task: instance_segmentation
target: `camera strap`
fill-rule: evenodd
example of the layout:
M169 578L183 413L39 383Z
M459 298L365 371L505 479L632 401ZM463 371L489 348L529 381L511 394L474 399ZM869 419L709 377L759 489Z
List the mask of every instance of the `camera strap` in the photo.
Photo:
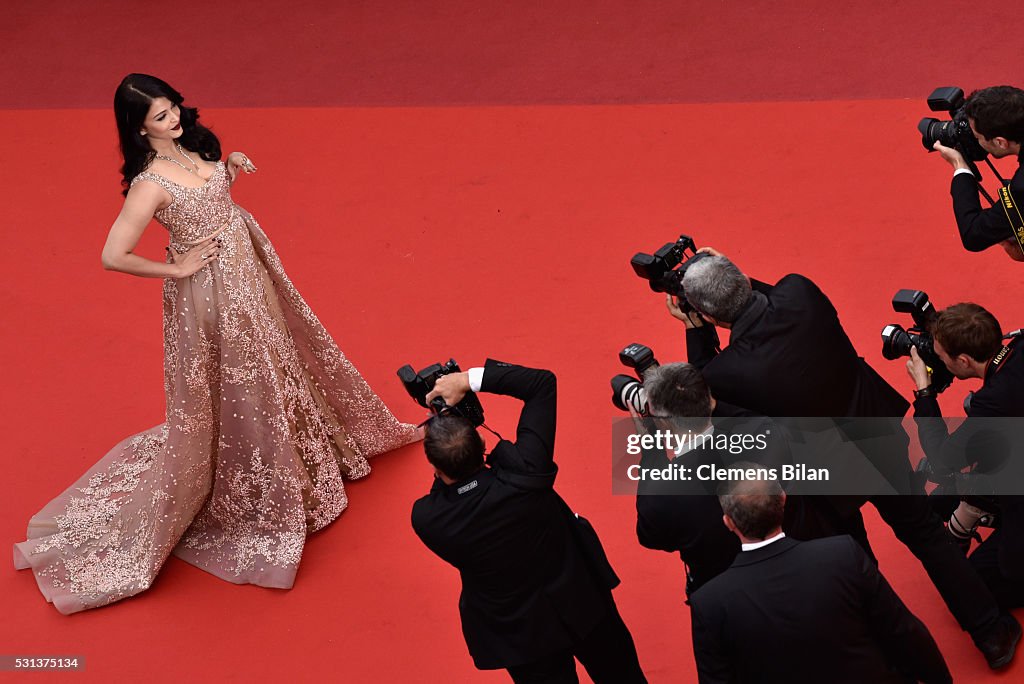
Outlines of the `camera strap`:
M1003 366L1007 358L1013 353L1015 345L1015 338L1020 336L1021 331L1017 330L1003 337L1011 340L995 355L990 363L993 373L998 372Z
M1001 200L1001 204L1011 227L1014 236L1022 252L1024 252L1024 216L1021 215L1020 209L1013 197L1008 185L999 188L998 192Z
M486 430L494 435L501 441L504 439L501 435L494 430L485 424L487 423L481 423L480 427L484 428Z

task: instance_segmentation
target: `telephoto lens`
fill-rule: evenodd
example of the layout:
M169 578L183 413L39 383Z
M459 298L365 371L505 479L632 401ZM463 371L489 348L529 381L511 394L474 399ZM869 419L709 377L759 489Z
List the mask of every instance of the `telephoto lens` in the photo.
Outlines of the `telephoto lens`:
M643 417L649 415L645 391L641 383L636 379L628 375L621 374L614 376L611 380L611 386L613 391L612 402L615 407L623 411L627 411L631 408Z

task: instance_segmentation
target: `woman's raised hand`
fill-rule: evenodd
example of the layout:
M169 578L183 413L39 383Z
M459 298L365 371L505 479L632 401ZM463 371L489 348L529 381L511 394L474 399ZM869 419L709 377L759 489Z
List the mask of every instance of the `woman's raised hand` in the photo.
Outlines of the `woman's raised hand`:
M255 173L257 169L246 155L240 152L232 152L227 159L227 168L231 182L234 182L240 169L248 174Z

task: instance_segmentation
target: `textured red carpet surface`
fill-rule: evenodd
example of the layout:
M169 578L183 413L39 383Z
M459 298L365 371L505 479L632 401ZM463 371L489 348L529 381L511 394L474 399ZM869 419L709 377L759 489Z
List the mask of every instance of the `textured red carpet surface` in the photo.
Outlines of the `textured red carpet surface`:
M913 126L926 109L921 100L934 85L986 86L1022 72L1008 45L963 45L955 60L936 32L953 21L961 36L999 40L998 31L953 5L902 4L878 14L855 8L822 17L805 2L741 12L714 4L676 8L654 3L578 3L501 11L462 3L347 3L340 9L317 3L175 6L173 32L151 6L132 13L111 1L80 9L69 3L17 4L1 28L0 129L6 132L0 167L4 328L0 344L6 380L2 385L5 484L0 502L0 540L21 541L27 519L122 438L163 420L159 283L101 271L98 252L121 202L109 99L126 70L155 71L183 90L230 149L246 150L261 170L236 186L235 198L263 223L294 281L344 350L401 418L421 417L394 377L395 368L455 356L465 367L493 357L552 368L560 378L559 489L572 506L593 520L624 583L615 594L651 682L691 682L694 672L679 558L638 547L632 499L610 495L608 377L620 371L614 355L628 341L647 341L663 361L683 358L682 330L628 267L628 257L687 232L730 255L753 276L772 280L795 270L814 278L833 299L858 349L899 388L910 390L901 364L880 359L878 332L895 317L887 302L900 286L926 289L938 305L972 299L992 309L1007 328L1024 324L1018 295L1024 272L1001 253L966 254L956 238L947 194L948 167L921 149ZM373 475L350 486L351 510L307 543L296 587L288 592L230 585L172 559L152 588L136 599L66 618L44 603L30 574L0 569L7 618L0 627L0 654L81 654L88 659L83 680L234 681L335 678L347 682L505 682L504 675L474 671L458 630L458 574L422 548L408 524L410 504L430 486L430 471L418 446L377 459ZM914 559L871 514L869 524L884 573L937 639L958 681L1012 681L1022 666L991 676ZM517 403L486 396L487 421L502 433L514 425ZM160 257L164 230L155 224L144 237L143 252ZM967 385L949 390L946 409L955 412ZM540 107L549 102L628 104Z
M0 28L0 107L109 107L114 86L127 70L155 72L206 106L264 106L429 105L559 103L703 102L926 96L934 85L1012 83L1022 71L1016 23L1002 13L951 0L825 3L816 0L752 1L581 0L490 2L475 0L292 0L205 1L185 0L153 6L127 0L51 0L43 4L26 0L7 0Z

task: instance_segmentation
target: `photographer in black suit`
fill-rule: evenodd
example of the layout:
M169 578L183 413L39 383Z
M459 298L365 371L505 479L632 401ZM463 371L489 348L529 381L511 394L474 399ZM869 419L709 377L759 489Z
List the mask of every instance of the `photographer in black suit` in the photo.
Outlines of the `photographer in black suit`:
M942 656L926 627L909 611L862 549L848 535L802 542L790 539L781 531L785 496L777 481L756 479L725 482L720 500L725 524L742 540L742 550L730 568L693 594L691 602L694 650L700 684L741 684L749 682L910 684L919 681L929 684L943 684L953 681Z
M937 142L932 146L954 169L951 190L954 212L963 245L969 251L980 251L999 243L1013 259L1024 260L1020 245L1015 237L1005 209L1000 205L982 209L976 179L960 151ZM1013 155L1021 162L1021 144L1024 140L1024 90L1009 86L995 86L973 92L966 101L963 111L979 144L991 157L1001 158ZM1010 182L1010 191L1017 204L1024 200L1024 167L1019 165ZM1016 218L1016 211L1011 209L1010 213Z
M808 278L791 273L773 286L748 279L733 263L712 248L703 249L708 255L688 267L683 282L686 298L697 314L686 314L670 299L670 312L686 324L689 360L700 367L714 397L775 418L827 417L839 419L841 430L854 428L843 417L893 417L887 433L858 443L867 458L899 495L874 496L869 499L896 535L919 559L954 616L994 669L1008 663L1014 655L1019 624L1012 616L1002 615L991 593L948 536L938 515L931 508L911 469L907 452L908 439L899 422L909 404L859 356L839 322L838 314L825 294ZM813 536L850 533L869 551L859 508L869 497L828 497L816 508L831 511L831 524ZM704 322L730 330L730 344L716 354L714 330Z
M907 364L908 373L916 385L914 407L920 438L934 474L957 472L966 467L977 465L979 472L985 471L994 451L981 439L991 422L987 418L1024 418L1024 343L1019 335L1004 343L1002 330L994 315L975 303L961 303L940 311L931 325L935 353L956 379L982 379L982 387L972 395L967 409L968 419L950 436L941 413L928 368L914 346ZM999 496L992 499L998 508L999 527L971 556L971 561L1004 609L1024 605L1024 512L1020 496ZM983 510L984 503L969 498L959 504L949 521L949 530L968 548L982 514L995 512Z
M644 374L644 387L651 417L647 421L651 428L676 435L678 447L670 450L644 449L640 461L641 476L671 468L684 468L694 474L700 466L724 467L736 461L756 459L765 466L776 467L792 462L783 429L768 419L731 406L719 404L711 394L699 369L688 363L672 363L650 368ZM717 496L717 482L694 479L663 480L644 476L637 485L637 538L644 547L679 554L685 568L687 597L729 566L739 551L739 540L724 526ZM764 445L746 449L736 448L732 450L716 447L713 438L724 436L761 436ZM787 507L787 528L800 526L799 519L804 514L804 497L792 497Z
M579 659L595 683L624 684L645 682L630 633L618 613L610 591L618 582L589 523L575 516L553 488L557 468L553 461L556 419L556 380L553 373L489 360L485 367L439 377L426 401L439 397L453 407L471 390L508 395L525 401L514 442L501 439L484 461L484 442L469 420L456 416L437 416L427 423L424 450L436 473L430 493L413 504L413 529L430 550L459 570L463 582L459 605L465 639L476 666L481 669L507 669L515 682L578 683L574 658Z
M657 480L645 477L638 484L636 504L637 512L637 536L640 544L647 548L678 553L686 570L686 596L729 567L739 550L739 541L724 525L714 483L674 480ZM681 434L709 435L714 431L711 418L714 403L699 369L688 363L674 363L649 369L643 377L649 408L657 428ZM693 472L702 464L724 465L723 455L711 445L703 445L688 450L681 446L670 454L663 450L643 450L640 464L642 474L682 464Z

